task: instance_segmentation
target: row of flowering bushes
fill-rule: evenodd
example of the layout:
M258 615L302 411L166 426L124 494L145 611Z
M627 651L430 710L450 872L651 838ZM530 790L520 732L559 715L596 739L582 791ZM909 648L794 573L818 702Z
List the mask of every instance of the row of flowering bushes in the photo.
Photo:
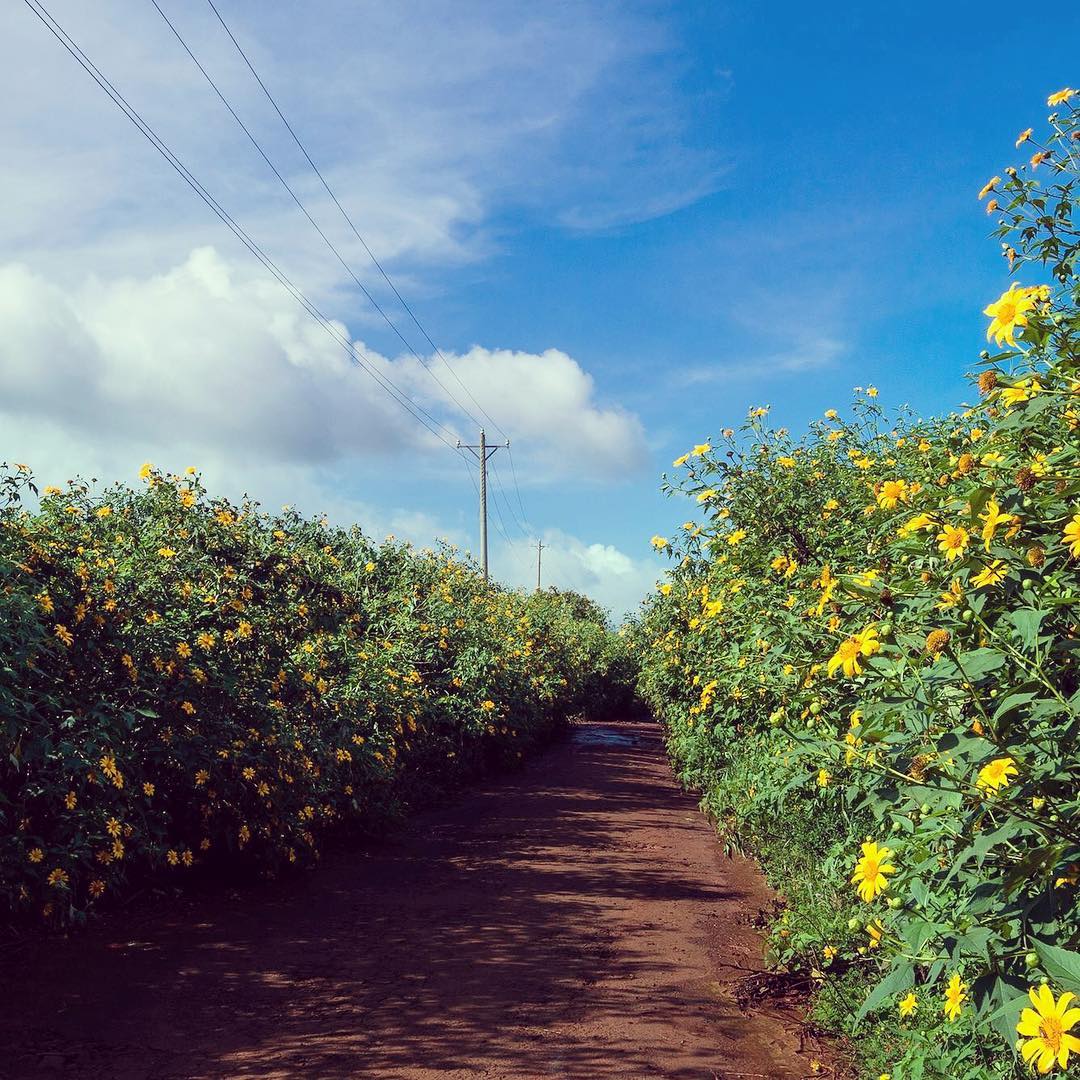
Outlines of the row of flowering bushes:
M320 836L337 824L376 830L409 803L427 799L480 769L516 763L571 713L596 706L605 691L618 656L600 610L582 597L550 591L531 595L487 585L476 570L447 551L420 553L396 542L373 545L358 529L344 530L286 511L278 517L209 497L195 471L170 476L146 465L138 488L118 486L95 492L81 481L37 491L27 466L0 471L0 913L61 922L78 918L139 880L178 881L193 868L214 866L268 873L318 857Z
M674 563L633 633L643 695L669 728L672 757L732 837L757 850L787 899L770 933L774 959L818 986L817 1016L859 1034L866 1076L979 1078L1074 1068L1080 1049L1080 910L1080 428L1080 235L1074 215L1080 162L1080 115L1071 90L1060 92L1044 144L1026 130L1017 141L1035 156L986 184L1011 275L1020 276L986 312L996 353L984 352L977 375L979 403L926 422L906 413L887 423L872 386L858 391L850 420L831 410L801 438L769 428L766 408L674 462L681 478L667 486L699 503L702 514L675 539L654 538Z

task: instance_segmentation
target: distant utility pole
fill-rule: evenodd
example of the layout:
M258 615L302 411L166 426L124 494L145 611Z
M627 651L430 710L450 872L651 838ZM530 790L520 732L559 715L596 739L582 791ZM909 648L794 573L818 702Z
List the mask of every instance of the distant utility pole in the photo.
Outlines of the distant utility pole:
M485 582L489 575L487 531L487 461L498 449L511 447L509 440L503 445L487 445L485 430L481 428L479 445L462 444L458 439L457 448L469 450L478 460L480 467L479 506L480 538L482 568Z
M541 558L543 546L542 541L538 540L537 543L538 550L537 557L537 586L536 586L538 593L541 589Z

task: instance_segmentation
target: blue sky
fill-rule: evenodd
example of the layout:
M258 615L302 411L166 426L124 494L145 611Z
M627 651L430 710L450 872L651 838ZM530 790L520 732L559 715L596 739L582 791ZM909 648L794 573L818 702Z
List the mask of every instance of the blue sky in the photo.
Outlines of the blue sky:
M405 3L393 6L325 0L300 7L222 0L219 6L369 241L462 379L511 436L529 524L550 544L549 581L589 591L618 611L634 604L659 569L647 540L679 525L687 509L658 495L659 477L677 454L763 403L795 430L872 381L886 404L944 411L967 395L963 374L982 346L983 308L1009 281L975 192L1014 158L1015 133L1044 121L1046 94L1075 81L1080 12L1060 7L1044 29L1028 30L1006 4L898 5ZM173 469L200 463L214 487L317 510L426 543L438 535L474 545L474 497L459 460L385 402L294 309L21 5L0 14L5 110L0 187L10 208L0 262L0 459L31 460L47 483L75 472L130 479L147 457ZM473 430L377 318L259 161L148 2L52 0L50 10L238 219L401 385L464 436ZM392 303L203 4L160 2L373 293ZM531 580L533 558L504 510L515 547L492 535L495 573L514 584ZM403 320L397 326L427 360L426 342Z

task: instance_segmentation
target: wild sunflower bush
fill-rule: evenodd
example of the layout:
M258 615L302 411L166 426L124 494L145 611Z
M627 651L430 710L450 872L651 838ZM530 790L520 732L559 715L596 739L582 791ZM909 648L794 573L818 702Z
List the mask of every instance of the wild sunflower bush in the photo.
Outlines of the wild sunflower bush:
M97 492L78 481L38 492L26 465L0 471L0 911L58 922L73 920L139 881L179 881L198 866L267 873L318 858L320 837L336 825L378 830L410 803L429 799L484 768L515 764L571 713L600 706L622 659L600 609L576 594L513 592L489 584L451 551L419 552L392 540L376 546L357 529L344 530L288 511L276 516L209 496L195 471L170 476L146 464L138 488L119 485Z
M831 410L801 438L769 427L766 408L675 461L680 478L665 485L699 503L704 518L687 522L679 539L654 539L675 561L631 636L641 666L641 692L669 728L672 757L734 839L755 847L788 899L770 934L774 959L818 985L817 1015L859 1034L866 1074L905 1078L1006 1076L1075 1068L1080 1048L1080 914L1076 902L1080 878L1080 288L1076 210L1080 155L1080 94L1056 93L1045 143L1026 130L1016 142L1035 156L985 185L1013 283L985 310L996 351L982 353L976 374L979 402L940 419L885 418L873 387L859 389L849 419Z

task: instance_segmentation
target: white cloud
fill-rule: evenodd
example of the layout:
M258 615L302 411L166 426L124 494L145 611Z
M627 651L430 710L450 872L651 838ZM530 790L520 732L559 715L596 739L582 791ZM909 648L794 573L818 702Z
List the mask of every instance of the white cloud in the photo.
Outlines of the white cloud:
M635 559L613 545L584 541L555 528L544 532L541 572L542 585L574 590L590 596L609 610L616 622L635 609L660 576L661 569L656 559L649 557ZM509 547L501 543L496 545L492 563L493 573L501 579L526 588L536 586L536 545L519 544Z
M715 153L688 140L692 106L673 77L680 48L649 8L602 2L547 9L518 0L495 4L426 0L403 7L325 0L300 8L239 2L225 10L231 25L374 250L414 288L431 287L421 270L479 258L491 251L509 215L523 213L574 228L603 227L665 214L709 194L721 169ZM221 241L223 228L24 5L7 5L0 14L0 95L17 106L0 115L0 135L6 150L0 173L7 211L0 223L0 245L9 255L59 272L92 258L101 271L143 273L175 262L193 247ZM330 291L345 278L150 4L51 0L50 9L124 95L221 202L312 294ZM362 277L375 276L359 244L349 232L207 7L162 0L164 8L269 154Z
M18 265L0 266L0 414L36 420L93 438L99 456L103 450L155 445L175 454L217 455L237 466L266 463L340 467L355 457L431 450L442 445L350 360L346 350L274 283L240 275L211 249L200 249L179 266L148 278L90 279L77 288L63 288ZM475 347L463 356L446 356L455 373L515 437L519 459L535 483L569 477L579 482L610 477L642 465L645 439L638 419L622 410L598 406L591 377L570 356L556 350L533 354ZM460 415L443 386L471 405L450 372L429 357L428 364L442 379L441 387L413 355L389 359L359 343L366 364L426 408L445 427L444 438L471 435L471 424ZM94 468L91 462L71 462L69 467ZM349 341L347 327L337 324L342 340Z
M775 375L810 372L829 367L849 351L846 343L831 336L805 334L793 334L787 344L777 350L746 358L737 358L713 364L686 368L676 378L677 384L685 386L748 379L761 381Z

